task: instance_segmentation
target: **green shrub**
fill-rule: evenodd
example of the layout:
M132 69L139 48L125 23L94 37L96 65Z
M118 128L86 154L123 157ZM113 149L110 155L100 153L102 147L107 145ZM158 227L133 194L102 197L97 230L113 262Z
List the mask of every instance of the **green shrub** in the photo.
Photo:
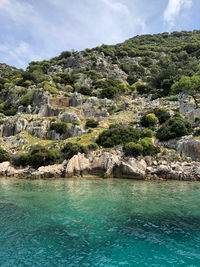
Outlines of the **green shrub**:
M151 127L156 125L156 123L157 125L159 121L158 119L154 113L150 113L145 115L141 118L141 122L140 120L142 126L145 127Z
M59 157L58 152L54 150L49 150L46 148L39 145L38 145L31 147L30 153L26 153L16 156L13 160L14 164L17 166L26 166L28 165L36 169L42 166L45 166L54 164L58 161Z
M79 92L80 93L84 95L91 96L92 92L92 88L91 87L83 86L78 90Z
M137 143L131 142L125 144L123 149L125 153L125 155L129 156L133 156L136 157L140 155L142 155L143 151L143 149L142 145Z
M20 168L20 166L24 167L28 165L29 165L30 155L30 153L22 153L24 154L20 154L16 156L13 158L13 162L15 166L19 166Z
M62 150L65 159L69 159L73 157L75 155L79 153L85 153L86 151L85 147L78 143L72 143L70 142L66 144Z
M2 148L0 146L0 163L6 161L8 161L10 158L10 154Z
M32 104L34 93L34 91L30 91L26 93L26 94L22 96L20 101L20 105L27 106Z
M191 123L187 120L180 117L173 117L164 123L158 130L156 134L156 137L161 141L166 141L171 139L180 137L186 135L191 134L192 132L192 130Z
M195 130L193 134L193 136L200 136L200 128L199 128L195 129Z
M86 149L90 151L95 151L99 148L97 144L95 143L92 143L88 144Z
M146 137L152 138L153 136L153 131L150 129L145 129L143 133L143 136Z
M156 154L160 152L160 148L153 145L151 138L146 137L142 139L139 142L139 143L143 148L143 155L145 156L149 155L150 156L155 156Z
M165 108L161 108L157 107L153 109L150 111L150 112L155 114L158 119L160 124L162 124L168 120L169 118L170 120L170 114Z
M128 142L136 142L141 137L142 133L141 131L132 127L129 127L121 125L119 126L112 126L107 130L106 130L101 133L100 134L97 139L97 144L104 147L109 148L113 147L117 145L124 144Z
M89 119L88 121L87 119L86 126L87 127L92 128L96 128L99 124L99 122L98 121L93 119Z
M64 122L52 122L50 126L50 130L54 130L55 132L60 134L64 134L68 133L68 127L66 123Z

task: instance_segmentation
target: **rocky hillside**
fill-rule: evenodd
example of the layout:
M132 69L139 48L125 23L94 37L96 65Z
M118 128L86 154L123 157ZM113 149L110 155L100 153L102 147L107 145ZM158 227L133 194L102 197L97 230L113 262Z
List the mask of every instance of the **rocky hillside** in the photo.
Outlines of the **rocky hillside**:
M0 162L10 159L16 166L31 166L35 168L69 159L79 152L86 154L103 148L116 150L128 157L160 157L173 154L167 148L174 149L174 159L181 160L179 154L186 160L199 160L198 136L200 135L200 114L199 103L200 81L200 31L178 32L138 36L116 45L106 45L82 51L65 51L59 56L47 61L31 62L25 71L0 63L0 144L2 148L0 152ZM179 139L188 135L194 135L188 139Z

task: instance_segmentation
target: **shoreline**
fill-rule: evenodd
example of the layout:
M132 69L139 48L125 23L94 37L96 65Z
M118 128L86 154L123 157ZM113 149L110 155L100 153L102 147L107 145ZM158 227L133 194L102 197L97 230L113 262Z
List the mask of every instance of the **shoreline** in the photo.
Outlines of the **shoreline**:
M70 160L66 160L61 163L47 166L41 166L36 170L29 167L22 169L17 169L8 161L0 163L0 176L7 177L11 177L31 179L37 179L74 178L78 177L87 178L102 178L127 179L153 181L171 180L186 181L200 181L200 162L196 161L189 162L183 161L170 161L163 158L158 159L147 156L148 157L140 158L124 157L124 153L113 150L109 151L105 150L88 153L90 154L81 154L79 153L71 158Z

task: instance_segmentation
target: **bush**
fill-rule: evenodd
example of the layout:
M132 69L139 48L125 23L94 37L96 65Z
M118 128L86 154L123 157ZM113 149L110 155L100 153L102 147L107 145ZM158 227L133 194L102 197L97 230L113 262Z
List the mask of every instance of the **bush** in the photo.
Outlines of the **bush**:
M146 137L152 138L153 136L153 131L150 129L145 129L143 133L143 136Z
M10 154L2 148L0 146L0 163L6 161L8 161L10 158Z
M107 130L103 131L98 137L97 142L98 145L108 148L114 147L114 146L127 143L128 142L136 142L141 137L142 133L141 131L132 127L128 127L121 125L119 126L112 126Z
M140 120L142 126L145 127L151 127L156 125L156 123L157 125L159 121L158 119L154 113L150 113L145 115L141 118L141 122Z
M158 119L160 124L162 124L168 120L169 118L170 120L170 113L164 108L159 108L157 107L152 110L151 111L152 114L153 112Z
M142 145L137 143L131 142L125 144L123 149L125 153L125 155L129 156L133 156L136 157L140 155L142 155L143 151L143 149Z
M57 133L62 134L60 135L68 133L68 127L66 123L64 122L53 122L52 124L51 122L50 129L51 130L53 130Z
M86 149L90 151L95 151L99 148L97 144L95 143L92 143L88 144Z
M153 145L151 138L146 137L142 139L139 142L139 143L143 148L143 156L147 156L147 155L151 156L155 156L156 154L160 152L160 148Z
M200 128L199 128L195 129L195 130L193 134L193 136L200 136Z
M79 92L80 93L84 95L91 96L92 92L92 88L91 87L83 86L78 90Z
M28 165L29 165L30 153L25 153L18 155L13 158L13 162L15 166L19 166L20 168L20 166L24 167Z
M20 101L20 105L27 106L32 104L33 97L34 95L34 91L30 91L28 92L24 95L22 96Z
M192 132L192 130L191 123L187 120L180 117L173 117L164 123L158 130L156 134L156 137L161 141L166 141L171 139L180 137L186 135L191 134Z
M73 157L75 155L79 153L85 153L86 151L85 147L78 143L72 143L70 142L66 144L62 150L63 154L64 152L64 157L65 159L69 159Z
M95 128L99 125L99 122L97 120L91 119L89 120L87 120L86 125L86 127Z
M45 166L55 164L56 162L59 158L57 151L53 150L49 150L46 148L39 145L37 145L32 147L31 146L31 150L29 153L25 153L17 156L13 159L14 164L17 166L28 166L26 165L32 166L32 167L37 169L38 168L41 166Z

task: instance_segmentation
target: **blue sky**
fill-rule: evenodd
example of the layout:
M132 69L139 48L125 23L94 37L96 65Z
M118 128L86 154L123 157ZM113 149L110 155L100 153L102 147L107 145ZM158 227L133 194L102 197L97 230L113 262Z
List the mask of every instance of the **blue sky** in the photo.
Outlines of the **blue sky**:
M200 21L199 16L200 4L200 0L0 0L0 61L20 68L25 68L30 61L49 59L60 54L62 51L75 49L76 50L98 46L102 44L113 44L121 42L138 34L151 33L155 33L167 31L200 29Z

